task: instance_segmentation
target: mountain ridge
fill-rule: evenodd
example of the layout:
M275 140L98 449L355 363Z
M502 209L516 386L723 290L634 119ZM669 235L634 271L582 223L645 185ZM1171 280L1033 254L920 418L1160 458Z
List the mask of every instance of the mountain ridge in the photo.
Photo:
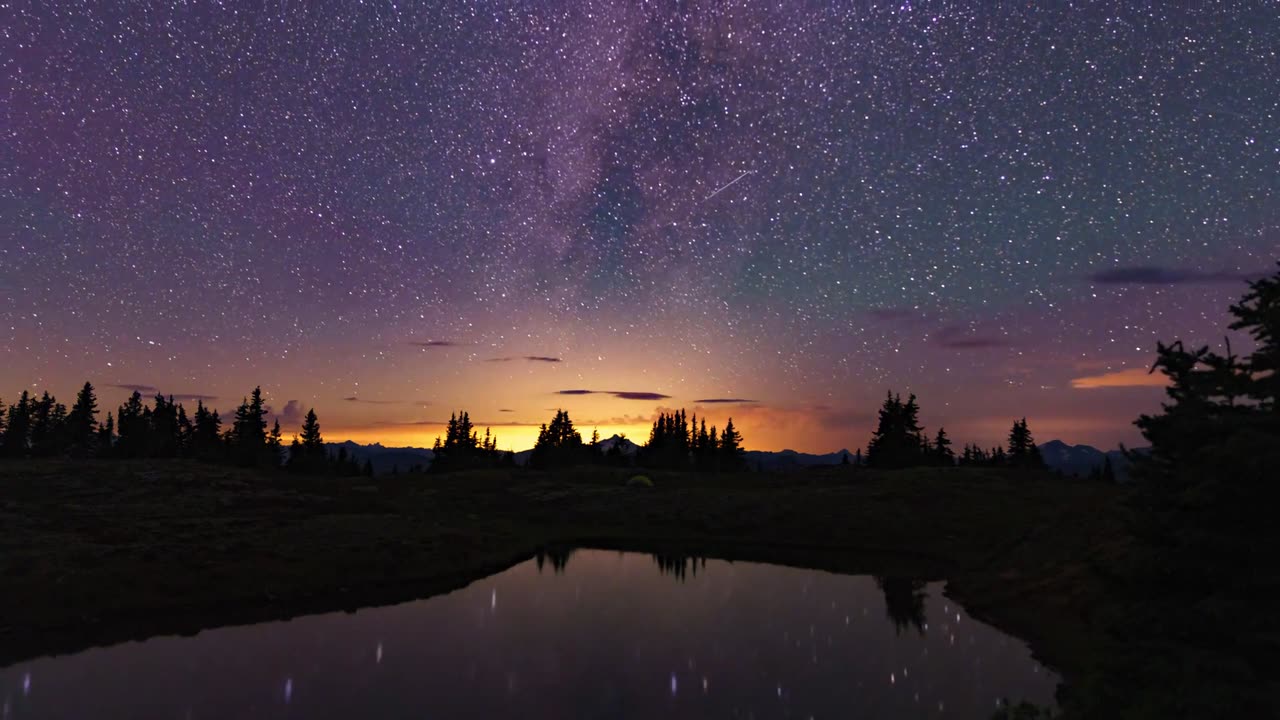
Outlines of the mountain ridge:
M1131 462L1120 449L1104 451L1087 444L1070 444L1058 438L1036 445L1049 468L1069 476L1087 477L1094 468L1100 468L1108 457L1117 475L1123 479ZM372 463L375 473L382 474L393 470L406 471L414 465L429 466L434 456L431 449L411 446L397 447L385 446L380 443L362 444L347 440L342 442L325 443L330 452L337 452L339 447L345 447L348 455L363 463L368 459ZM745 453L748 465L751 469L780 471L810 467L840 464L846 454L852 461L854 453L845 448L830 453L807 453L789 449L777 451L749 450ZM622 454L634 457L640 446L629 438L616 434L600 441L601 450L606 452L622 442ZM533 450L527 449L513 453L518 466L526 464ZM1146 448L1135 448L1134 452L1145 452Z

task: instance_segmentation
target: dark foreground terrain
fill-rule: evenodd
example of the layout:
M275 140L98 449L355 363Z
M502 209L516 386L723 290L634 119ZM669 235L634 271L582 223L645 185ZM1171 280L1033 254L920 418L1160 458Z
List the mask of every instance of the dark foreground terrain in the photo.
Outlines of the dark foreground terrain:
M1276 637L1258 637L1252 623L1226 623L1239 629L1239 637L1210 636L1176 625L1174 607L1185 609L1185 594L1150 584L1150 553L1134 537L1123 489L1003 471L955 468L884 472L842 467L780 475L709 476L650 473L654 487L628 487L633 471L593 469L555 474L488 472L363 480L298 477L179 462L30 462L0 464L0 666L31 657L151 636L413 599L459 587L525 559L546 546L585 545L772 562L837 571L948 580L948 592L973 615L1028 641L1039 658L1067 678L1060 698L1067 714L1080 717L1225 717L1203 711L1268 707L1277 692L1276 680L1260 670Z

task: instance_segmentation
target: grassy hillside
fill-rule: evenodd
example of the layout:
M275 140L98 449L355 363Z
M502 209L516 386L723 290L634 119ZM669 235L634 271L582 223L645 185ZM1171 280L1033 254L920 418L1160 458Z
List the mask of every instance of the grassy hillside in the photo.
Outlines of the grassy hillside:
M1143 557L1131 536L1121 489L1000 470L955 468L880 472L840 466L782 474L708 475L648 472L653 488L627 486L635 471L589 468L552 474L501 471L362 479L303 478L182 462L30 462L0 465L0 574L7 582L0 599L0 665L43 653L73 651L90 645L313 612L401 601L452 589L527 558L543 546L577 544L775 562L840 571L949 580L948 591L973 614L1029 641L1037 655L1090 695L1083 700L1115 703L1109 679L1118 672L1131 673L1135 692L1157 692L1150 666L1115 650L1147 641L1121 635L1145 589L1130 581ZM1175 659L1202 651L1174 639L1161 648ZM1226 687L1253 677L1247 673L1224 680Z

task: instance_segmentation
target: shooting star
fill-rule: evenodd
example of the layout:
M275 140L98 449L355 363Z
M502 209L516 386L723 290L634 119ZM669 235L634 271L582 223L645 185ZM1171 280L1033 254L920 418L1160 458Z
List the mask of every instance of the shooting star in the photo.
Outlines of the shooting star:
M744 172L728 183L720 187L704 198L704 203L731 186L735 184L750 174L754 174L755 171L749 170Z

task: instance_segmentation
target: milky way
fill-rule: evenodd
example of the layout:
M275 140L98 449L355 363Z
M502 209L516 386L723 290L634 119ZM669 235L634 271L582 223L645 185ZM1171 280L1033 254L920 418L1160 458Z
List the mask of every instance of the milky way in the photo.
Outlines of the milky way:
M279 408L294 399L356 435L424 433L459 404L518 435L559 405L602 427L640 428L657 408L704 403L711 413L745 418L748 445L822 450L862 444L876 402L889 387L920 394L928 427L945 422L958 441L993 442L1012 417L1028 414L1038 435L1109 444L1135 436L1127 422L1159 399L1145 374L1156 339L1221 340L1225 305L1277 258L1280 178L1280 9L1266 2L986 3L934 2L395 3L379 0L360 3L16 3L1 24L4 107L0 237L0 395L44 386L68 397L80 380L219 397L227 407L260 382Z

